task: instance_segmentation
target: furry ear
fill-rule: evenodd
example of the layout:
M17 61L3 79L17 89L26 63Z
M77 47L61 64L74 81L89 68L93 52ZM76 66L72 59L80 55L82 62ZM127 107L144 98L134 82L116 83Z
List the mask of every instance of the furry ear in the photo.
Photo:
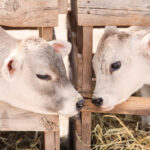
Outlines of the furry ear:
M63 57L67 56L67 54L68 56L71 51L71 46L72 48L71 43L67 42L69 41L57 40L53 40L55 41L51 41L48 43L52 46L56 53L58 53Z
M107 33L114 33L119 31L117 27L115 26L106 26L104 32Z
M141 53L141 51L145 54L150 56L150 33L146 35L142 38L142 39L140 43L140 48L139 46L140 51Z
M14 56L10 56L12 57L7 58L4 63L2 67L2 76L8 81L12 81L15 77L17 73L20 69L21 68L21 64L19 60Z

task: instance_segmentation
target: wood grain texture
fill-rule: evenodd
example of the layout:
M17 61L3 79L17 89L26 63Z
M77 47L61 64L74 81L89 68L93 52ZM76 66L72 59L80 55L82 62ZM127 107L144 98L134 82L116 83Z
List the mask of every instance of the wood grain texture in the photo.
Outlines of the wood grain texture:
M86 100L85 102L85 106L82 110L83 113L84 111L88 112L105 113L120 114L124 114L141 115L150 115L150 98L136 97L130 97L127 101L123 103L116 106L113 110L105 112L100 109L100 107L97 107L91 103L91 100Z
M59 131L56 131L55 134L55 150L60 150L60 136Z
M92 51L93 35L93 28L91 27L83 27L83 46L82 50L83 62L83 76L82 74L83 78L82 76L83 79L82 92L86 92L87 94L87 92L91 93L92 87Z
M78 50L75 43L76 43L76 34L73 32L71 32L71 28L69 28L69 41L70 41L72 45L72 49L70 54L69 57L71 67L72 71L72 82L76 89L78 89L78 69L77 71L78 63L77 56Z
M77 6L75 10L73 10L76 15L78 22L79 25L86 26L94 26L113 25L121 25L125 26L130 25L150 25L150 1L148 0L75 0L77 4L76 3Z
M0 3L0 25L15 27L48 27L57 26L58 18L58 0L1 0Z
M44 149L47 150L56 150L55 147L55 132L48 131L50 132L46 131L48 132L44 132Z
M24 110L10 106L10 105L0 101L0 130L5 131L59 131L59 120L57 115L45 115L34 113Z
M77 55L77 64L78 62L77 71L77 83L78 87L77 85L77 90L80 92L82 92L83 78L82 74L83 76L83 59L81 54L79 52Z
M91 146L91 120L92 120L91 116L91 112L82 112L82 142L83 140L82 146L82 150L90 150L91 149L90 144Z
M59 13L64 14L66 14L68 11L68 7L69 3L68 5L68 0L58 0L59 2Z
M40 27L39 30L39 36L47 41L51 41L53 38L53 28L51 27Z
M76 40L77 37L75 33L73 32L72 31L71 27L70 25L68 30L69 32L69 40L72 44L72 50L69 57L72 71L72 80L74 85L76 89L80 92L82 91L82 55L80 54L76 44L77 41Z
M82 144L80 140L82 137L82 132L81 119L79 118L78 117L75 121L75 133L76 131L75 135L76 139L75 137L75 150L82 150ZM79 138L80 138L80 139L79 140Z

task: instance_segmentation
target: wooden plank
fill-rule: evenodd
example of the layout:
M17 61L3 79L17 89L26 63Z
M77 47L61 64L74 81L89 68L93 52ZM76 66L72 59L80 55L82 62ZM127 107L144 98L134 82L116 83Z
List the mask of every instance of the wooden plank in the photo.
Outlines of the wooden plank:
M78 19L78 11L76 10L78 10L77 6L78 8L77 4L77 0L71 0L71 11L72 11L71 15L73 19L73 21L74 19L76 23Z
M39 36L46 40L47 41L51 41L53 38L53 28L51 27L40 27L39 30Z
M83 59L83 79L82 92L87 92L91 93L92 83L92 45L93 41L92 43L93 39L93 28L91 27L83 27L83 47L82 51Z
M79 54L80 52L82 55L83 48L83 27L81 26L76 25L78 26L76 26L77 30L76 28L77 40L77 46L79 50Z
M70 29L69 32L70 36L69 39L72 44L72 50L69 57L70 58L70 62L72 70L72 80L74 85L76 89L80 92L82 91L82 56L79 52L78 54L78 49L76 45L76 35L73 31L72 33Z
M150 98L138 97L130 97L127 101L123 103L116 106L113 110L105 112L100 110L100 107L98 107L92 104L90 99L85 101L85 106L82 110L83 113L84 111L88 112L105 113L120 114L124 114L141 115L150 115Z
M68 0L58 0L59 2L59 13L62 14L66 14L68 11L68 7L69 3L68 5Z
M57 115L44 115L31 112L14 107L6 103L0 101L0 130L7 131L59 131L59 120Z
M67 15L67 22L68 20L67 24L68 30L72 31L70 32L75 32L76 34L77 28L77 23L73 15L72 11L69 11Z
M56 133L55 131L55 150L60 150L60 135L58 130Z
M38 27L39 33L39 37L42 37L42 32L43 28L42 27Z
M90 144L91 146L91 112L82 112L82 142L83 140L82 146L82 150L90 150L91 149Z
M77 56L76 60L77 58L76 62L77 61L78 64L77 67L77 90L80 92L82 92L83 78L82 76L83 72L83 60L82 55L78 53Z
M54 132L48 131L50 132L44 132L44 143L45 141L44 146L45 150L56 150L55 147L55 132Z
M79 118L75 118L77 119L73 121L75 121L75 132L74 130L75 134L75 148L74 146L75 150L82 150L82 142L81 144L82 136L82 132L81 119Z
M77 6L77 10L73 10L76 15L78 22L79 25L86 26L95 26L114 25L126 26L131 25L150 25L150 1L146 0L100 0L76 0Z
M57 26L58 18L58 0L17 0L1 0L0 3L0 25L15 27L47 27L52 26L50 27Z

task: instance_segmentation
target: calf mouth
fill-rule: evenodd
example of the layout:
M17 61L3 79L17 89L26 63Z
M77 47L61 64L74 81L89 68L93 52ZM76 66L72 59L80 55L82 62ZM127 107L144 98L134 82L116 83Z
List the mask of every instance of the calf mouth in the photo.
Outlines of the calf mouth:
M103 111L109 111L113 110L115 106L100 106L100 109Z

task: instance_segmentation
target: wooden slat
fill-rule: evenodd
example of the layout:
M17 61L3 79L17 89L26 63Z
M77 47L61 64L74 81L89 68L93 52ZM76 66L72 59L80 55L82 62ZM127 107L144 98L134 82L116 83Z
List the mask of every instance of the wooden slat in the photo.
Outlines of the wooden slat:
M88 112L105 113L121 114L125 114L140 115L150 115L150 98L136 97L130 97L127 101L123 103L116 106L113 110L105 112L100 110L100 107L97 107L91 103L91 100L87 100L85 103L85 107L82 110L83 113L84 111Z
M77 0L71 0L71 16L73 21L74 19L74 22L77 22L78 13L77 9L78 11L77 4Z
M83 47L82 51L83 59L83 77L82 77L83 79L82 92L87 92L91 93L92 83L92 49L93 33L93 28L91 27L83 27Z
M71 39L69 39L72 44L72 50L69 57L70 57L70 62L72 70L72 80L74 85L76 89L80 92L82 91L82 56L78 51L78 49L76 45L76 35L73 31L72 33L70 28L69 32L70 36L69 38Z
M15 27L47 27L52 26L50 27L57 26L58 16L58 0L6 0L1 0L0 3L0 25Z
M78 62L77 71L77 83L78 87L77 85L77 90L80 92L82 92L83 78L82 76L83 72L83 62L82 55L78 53L77 58L77 64Z
M7 131L59 131L59 121L58 116L54 115L45 115L34 113L24 110L10 106L10 105L0 101L0 130Z
M77 3L77 10L73 10L75 14L75 15L78 19L78 24L84 26L94 26L113 25L121 25L125 26L130 25L150 25L150 1L148 0L75 0Z
M56 133L55 131L55 150L60 150L60 135L58 130Z
M75 133L75 150L82 150L82 142L81 144L82 136L82 132L81 119L79 118L78 117L75 121L75 130L76 128Z
M44 146L45 150L56 150L55 147L55 132L49 132L51 131L47 132L44 132L44 143L45 141Z
M47 41L51 41L53 38L53 28L51 27L40 27L39 30L39 36L46 40Z
M90 144L91 146L91 112L82 112L82 142L83 140L82 146L82 150L90 150L91 149Z
M68 0L58 0L59 2L59 13L63 14L67 13L68 9Z
M70 37L69 35L69 41L70 41L72 45L72 49L70 55L69 54L70 63L72 71L72 81L76 89L78 89L78 80L77 69L78 63L77 56L78 50L75 43L76 43L76 36L74 32L71 32L71 30L69 27L69 33Z

